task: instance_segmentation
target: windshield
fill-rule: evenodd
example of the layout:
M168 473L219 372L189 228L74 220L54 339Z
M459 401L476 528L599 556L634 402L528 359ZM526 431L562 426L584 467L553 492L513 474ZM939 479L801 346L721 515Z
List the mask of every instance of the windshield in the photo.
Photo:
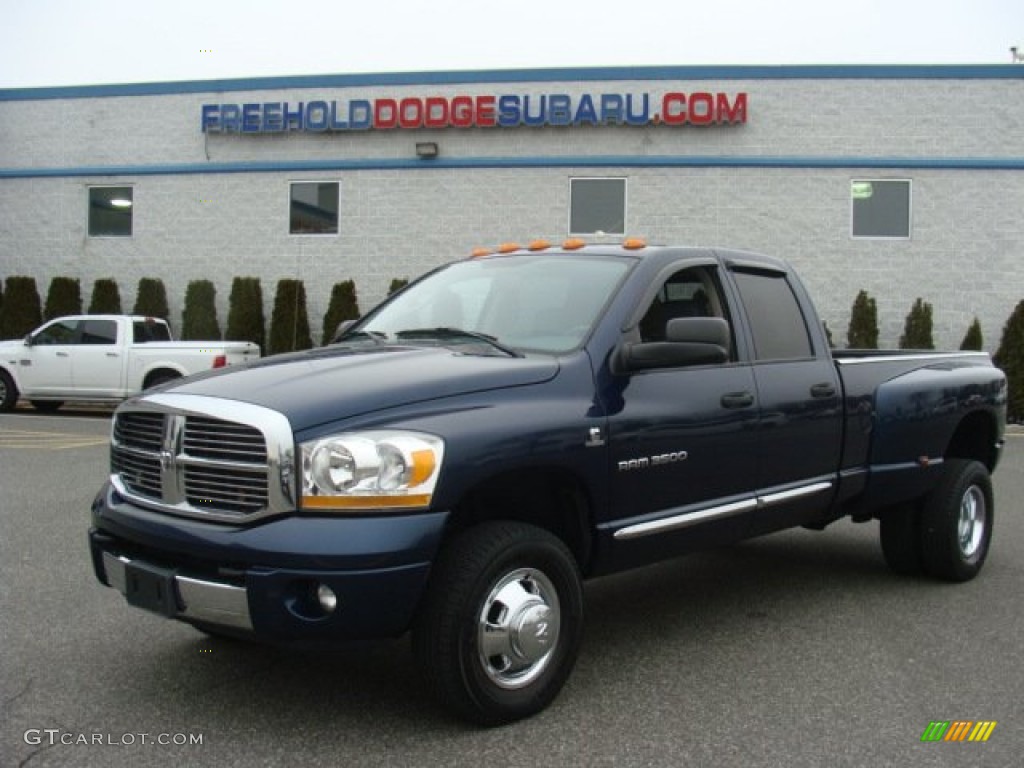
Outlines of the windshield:
M498 348L554 353L567 352L581 345L631 262L624 259L578 255L546 255L485 258L453 264L415 283L345 335L350 338L366 338L377 342L428 338L430 330L443 344L497 342Z

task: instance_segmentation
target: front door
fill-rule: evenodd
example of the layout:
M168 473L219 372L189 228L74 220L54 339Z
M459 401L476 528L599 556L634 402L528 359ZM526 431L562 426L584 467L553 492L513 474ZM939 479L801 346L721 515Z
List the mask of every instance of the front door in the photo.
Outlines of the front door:
M60 395L70 390L72 383L72 360L73 344L77 324L74 319L51 321L32 336L31 345L26 345L16 357L18 378L23 395L27 397Z
M640 371L618 377L618 390L608 408L612 506L615 519L610 522L616 565L623 566L742 538L756 502L759 457L758 432L759 409L752 366L739 361L734 340L729 361L722 364ZM634 332L640 342L664 341L666 324L675 317L719 317L734 322L714 264L679 268L665 281Z

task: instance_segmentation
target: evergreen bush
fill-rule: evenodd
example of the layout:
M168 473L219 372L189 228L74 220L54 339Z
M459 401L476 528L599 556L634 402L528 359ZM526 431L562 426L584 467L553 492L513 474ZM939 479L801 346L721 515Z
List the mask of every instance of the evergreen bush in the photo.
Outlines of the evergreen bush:
M333 287L328 308L323 320L322 345L329 344L333 340L337 330L342 322L358 318L360 314L354 281L348 280L343 282L336 283Z
M960 345L960 349L966 351L983 351L983 338L981 326L977 317L975 317L972 324L969 327Z
M122 305L119 291L116 281L112 278L104 278L95 280L88 310L88 314L122 314Z
M170 315L166 291L163 281L158 278L140 278L135 303L131 314L158 318L168 321Z
M54 277L51 281L48 291L43 314L46 320L69 315L77 315L82 313L82 300L80 282L78 278L62 277Z
M404 288L409 282L409 278L394 278L389 285L388 296Z
M862 290L857 294L852 307L850 321L847 335L848 347L852 349L878 349L878 336L879 336L876 301L866 291Z
M42 323L42 305L34 277L20 276L7 277L5 288L4 300L0 308L0 339L15 339L22 338Z
M217 318L215 301L216 293L214 284L208 280L192 280L187 287L185 297L185 304L182 316L182 325L181 336L182 340L221 340L221 332Z
M934 349L933 332L933 309L930 303L924 302L921 298L917 298L905 320L905 327L903 335L899 338L899 349L912 349L927 350Z
M225 339L235 341L249 341L258 345L265 355L267 349L265 337L265 318L263 308L263 297L260 279L256 277L234 277L229 298L229 311Z
M1004 327L1001 340L994 358L995 364L1005 372L1008 382L1007 419L1012 422L1024 421L1024 301L1020 301L1017 305Z
M313 346L309 326L304 284L300 280L284 278L278 282L271 319L268 353L272 355L291 351L309 349Z

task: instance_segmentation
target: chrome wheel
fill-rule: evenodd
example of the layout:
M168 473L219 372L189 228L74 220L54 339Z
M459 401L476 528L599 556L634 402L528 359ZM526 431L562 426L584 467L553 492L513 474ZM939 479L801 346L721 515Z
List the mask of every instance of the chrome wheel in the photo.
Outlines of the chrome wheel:
M933 577L961 583L974 578L980 571L987 557L992 537L995 508L990 475L986 466L977 461L955 458L946 461L940 481L922 502L920 510L920 549L923 572Z
M488 678L501 688L512 690L527 686L540 675L548 665L557 646L560 630L560 610L557 592L550 580L542 573L534 569L520 569L507 574L497 582L482 605L478 628L478 645L480 661Z
M433 568L424 601L413 630L413 649L426 680L444 703L470 721L490 726L512 722L539 713L558 695L573 667L582 640L583 597L580 573L574 556L555 534L526 523L502 520L481 522L455 535L442 550Z
M958 543L961 554L966 558L973 557L978 550L984 537L987 520L987 509L985 496L982 490L976 485L971 485L961 498L957 531Z

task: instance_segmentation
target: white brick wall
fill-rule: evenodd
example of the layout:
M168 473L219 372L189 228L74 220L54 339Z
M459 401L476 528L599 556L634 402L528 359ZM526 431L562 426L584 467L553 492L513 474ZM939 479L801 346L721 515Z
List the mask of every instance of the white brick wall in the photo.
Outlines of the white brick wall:
M878 301L883 346L895 346L911 304L918 295L934 305L936 345L955 348L975 315L981 320L987 348L994 350L1007 317L1024 295L1024 79L787 79L635 81L389 86L55 99L0 99L0 277L34 275L43 298L52 276L80 277L86 304L95 279L116 277L126 310L131 308L140 277L163 278L177 329L188 281L211 278L217 287L219 321L224 329L232 277L254 275L262 279L268 324L277 279L295 276L305 281L314 340L318 338L331 287L339 280L355 279L363 310L382 299L393 277L411 277L480 245L544 236L557 242L568 234L568 178L575 176L625 176L628 180L628 231L654 242L719 245L752 249L787 258L797 266L838 342L844 342L850 307L858 290L867 289ZM708 128L655 126L384 131L329 135L205 136L198 130L202 103L509 93L660 93L666 90L748 92L748 125ZM150 174L156 166L256 162L412 159L415 141L438 142L442 159L531 158L536 166L508 168L419 166L399 169ZM913 180L912 238L906 242L850 239L850 180L854 178L907 178ZM288 236L288 182L298 180L341 181L341 233L335 237ZM86 188L111 182L135 187L134 235L129 239L86 237ZM779 167L543 167L563 156L765 158L780 160ZM963 170L935 168L807 168L786 158L849 158L852 164L863 158L991 158L1016 161L1012 170ZM19 177L17 170L64 169L54 177ZM114 165L127 173L79 175Z

